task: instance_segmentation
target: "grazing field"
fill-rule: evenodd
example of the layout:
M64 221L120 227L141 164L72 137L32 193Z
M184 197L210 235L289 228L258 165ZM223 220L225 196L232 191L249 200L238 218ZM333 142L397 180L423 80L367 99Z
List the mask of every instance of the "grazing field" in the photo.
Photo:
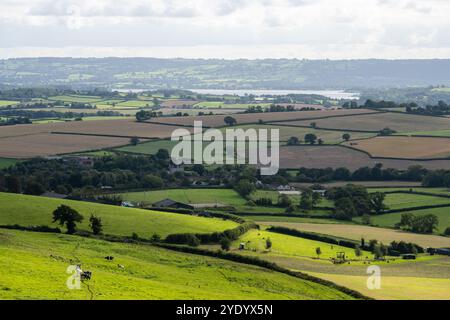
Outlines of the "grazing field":
M147 155L155 154L157 153L159 149L164 149L170 151L172 148L177 142L173 142L169 140L159 140L157 141L152 141L141 143L137 145L131 145L115 149L115 150L123 152L127 152L141 154L149 154Z
M197 101L190 100L174 99L169 99L162 102L161 105L166 108L183 107L188 106L190 107L197 103Z
M236 206L243 206L246 204L246 200L240 196L237 192L231 189L202 189L172 189L151 191L135 192L124 193L120 195L127 201L142 202L151 204L155 202L169 198L176 201L193 204L211 203L224 204Z
M445 207L443 208L438 208L418 210L410 211L416 216L429 214L433 214L437 216L439 220L439 223L437 233L442 234L447 227L450 227L450 207ZM386 227L393 227L400 221L402 213L387 213L389 214L384 214L376 216L372 216L372 223L377 226ZM356 218L356 220L360 221L360 218Z
M423 192L434 194L441 194L450 196L450 189L448 188L433 188L421 187L420 185L413 187L390 187L384 188L376 187L372 187L367 190L370 192L383 192L402 191L406 192L410 191Z
M258 256L262 254L267 255L274 255L285 256L293 258L317 258L316 248L320 247L322 252L320 256L321 259L328 260L332 258L336 258L338 252L345 252L346 259L357 259L354 250L349 248L318 241L266 231L256 230L251 230L241 237L240 239L233 243L233 246L237 248L240 243L245 243L245 249L251 252L257 252ZM269 250L266 249L265 245L268 238L272 241L272 248ZM363 255L372 256L369 252L363 252Z
M450 137L450 130L440 130L436 131L417 131L413 132L401 133L404 134L414 136L423 136L442 137Z
M3 107L11 106L15 105L19 103L18 101L2 100L0 100L0 108Z
M385 190L394 189L397 187L403 187L403 190L409 190L409 187L413 187L414 189L421 186L421 182L400 181L396 181L392 180L393 181L339 181L324 183L319 183L326 188L339 187L344 186L348 184L355 184L364 186L368 188L378 188L380 191ZM309 187L315 184L313 183L307 183L295 182L289 184L295 187ZM292 171L293 173L296 171Z
M269 103L225 103L221 101L213 101L209 102L200 102L195 104L194 107L197 108L215 108L236 109L246 109L253 106L260 106L264 108L269 106L271 104Z
M102 218L104 225L104 233L109 234L129 236L135 231L141 238L149 238L155 233L163 237L173 233L209 233L233 228L238 225L232 221L213 218L206 218L181 214L154 211L99 204L86 202L13 194L4 193L0 193L0 202L2 205L0 208L0 225L5 225L18 224L23 226L42 225L46 225L56 227L57 223L52 223L52 213L59 205L63 204L68 205L78 211L84 216L84 220L80 227L81 230L89 230L89 216L93 214Z
M409 208L413 207L435 205L446 204L450 204L450 198L435 197L433 196L414 194L395 193L393 194L387 194L384 203L391 209L398 209ZM450 207L448 209L450 212Z
M367 113L374 111L363 109L355 109L353 110L329 110L305 111L283 112L250 113L244 114L237 114L233 116L237 121L237 125L242 124L257 123L261 120L267 122L286 121L298 119L304 119L319 118L340 115L347 115ZM184 117L176 117L152 119L152 122L157 122L170 124L187 125L193 125L194 120L203 121L203 126L214 127L220 127L225 126L224 119L225 116L217 115L212 116Z
M0 157L15 158L28 158L35 157L86 151L98 149L107 148L125 145L129 143L129 139L112 137L90 136L77 135L59 134L51 134L44 133L40 134L28 135L12 137L5 139L0 139Z
M435 278L391 276L382 276L381 281L381 288L378 290L369 290L367 287L367 275L360 276L333 274L328 274L313 272L307 272L310 274L336 283L358 291L368 296L378 300L446 300L450 299L449 289L450 285L450 279L446 278Z
M0 266L3 271L0 275L0 299L181 299L300 299L349 299L349 296L335 289L258 267L212 258L174 252L150 246L116 243L65 235L33 233L0 229ZM82 269L92 271L92 279L81 284L81 290L69 290L65 284L70 274L66 273L67 266L74 263L82 264ZM114 263L103 258L109 255L114 256ZM124 267L118 269L118 263Z
M123 108L131 107L134 108L147 107L151 107L155 104L151 101L135 100L129 100L127 101L121 102L117 104L116 103L116 107Z
M349 129L356 130L379 131L384 128L388 127L399 132L428 131L439 130L447 130L450 126L450 120L442 117L434 117L397 113L381 113L377 114L370 114L345 117L339 117L322 119L318 119L316 122L318 128L343 129L341 130ZM294 121L286 123L292 125L308 125L309 123L305 121Z
M344 144L365 151L375 157L413 158L417 159L436 158L450 158L450 138L407 137L391 136L389 137L379 137L351 142L346 142Z
M54 101L61 101L69 103L75 102L76 103L93 103L98 102L103 100L103 98L99 96L95 96L77 95L66 95L62 96L56 96L50 97L47 99Z
M340 146L301 146L284 146L280 148L280 168L293 169L302 167L311 168L325 168L329 167L334 168L345 167L352 171L365 166L372 167L378 163L382 163L384 168L405 169L413 165L420 165L428 169L446 169L450 168L450 160L433 160L429 161L382 159L373 159L363 152Z
M272 225L271 222L275 222L276 223L280 222L291 223L307 223L322 224L320 223L329 224L339 224L343 223L348 224L353 222L342 221L333 219L315 218L310 218L298 217L278 215L260 215L254 214L256 215L249 215L245 217L259 223L267 225Z
M340 224L336 223L332 224L326 223L290 222L268 221L261 221L258 219L254 218L259 224L269 226L280 226L292 229L329 235L351 239L358 241L363 238L367 241L374 239L389 245L392 241L402 241L415 243L425 248L428 247L438 248L445 247L450 247L450 238L441 236L417 234L398 230L351 224Z
M253 129L257 130L262 129L268 129L268 135L270 138L270 131L274 129L278 129L280 141L285 142L291 137L297 137L300 141L304 141L304 138L306 134L312 133L316 135L318 139L322 139L325 144L337 144L346 141L341 137L347 132L343 131L334 131L318 130L311 128L292 127L281 125L272 124L274 125L245 125L230 127L233 129L241 129L245 130L249 129ZM360 139L367 138L375 136L375 134L367 133L351 133L351 139ZM221 129L223 131L229 127Z

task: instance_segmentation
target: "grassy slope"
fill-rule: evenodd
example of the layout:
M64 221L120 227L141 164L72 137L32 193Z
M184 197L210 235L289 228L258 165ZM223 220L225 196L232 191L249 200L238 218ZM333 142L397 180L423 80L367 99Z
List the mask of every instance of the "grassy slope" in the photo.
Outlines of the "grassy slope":
M154 232L163 237L172 233L182 233L189 232L208 233L216 231L221 231L235 227L237 224L233 222L214 218L204 218L186 215L129 208L76 201L55 199L40 197L4 193L0 193L0 225L17 224L26 226L35 225L49 225L56 226L56 224L52 224L52 212L61 204L66 204L77 210L84 216L84 220L80 227L83 230L89 230L89 215L94 214L102 218L104 225L104 232L108 234L124 235L128 236L135 232L142 237L150 237Z
M0 169L8 168L9 167L19 162L20 162L20 160L4 158L0 158Z
M90 299L92 291L94 299L318 299L345 299L350 297L340 292L323 286L257 267L211 258L173 252L148 246L115 243L64 235L33 233L0 229L0 299ZM82 263L82 269L92 271L92 278L89 282L89 290L84 282L79 290L69 290L66 286L67 275L66 268L72 263ZM114 262L109 262L103 258L108 255L114 256ZM125 268L120 270L116 264L122 264Z

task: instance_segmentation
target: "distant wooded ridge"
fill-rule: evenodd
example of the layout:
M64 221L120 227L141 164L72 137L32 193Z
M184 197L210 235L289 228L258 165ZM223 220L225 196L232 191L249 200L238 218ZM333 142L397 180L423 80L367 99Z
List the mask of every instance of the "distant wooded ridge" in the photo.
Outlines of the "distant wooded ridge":
M233 60L211 59L169 59L147 58L19 58L0 60L0 85L4 87L17 86L31 86L64 85L79 88L92 87L150 89L172 88L189 89L320 89L385 88L416 86L429 86L450 85L450 59L418 60L309 60L289 59Z

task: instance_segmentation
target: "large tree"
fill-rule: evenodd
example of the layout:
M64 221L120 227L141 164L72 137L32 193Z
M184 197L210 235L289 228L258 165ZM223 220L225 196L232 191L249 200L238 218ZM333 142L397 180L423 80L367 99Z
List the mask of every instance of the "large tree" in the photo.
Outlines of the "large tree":
M81 223L83 220L83 216L74 209L68 206L64 205L60 205L53 213L53 222L58 222L62 226L66 226L68 234L72 234L76 232L77 228L75 223Z

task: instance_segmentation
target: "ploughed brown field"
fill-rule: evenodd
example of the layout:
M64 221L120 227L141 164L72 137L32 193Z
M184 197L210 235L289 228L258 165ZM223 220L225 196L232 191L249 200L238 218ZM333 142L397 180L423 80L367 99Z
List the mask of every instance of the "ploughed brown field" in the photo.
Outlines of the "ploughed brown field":
M394 113L380 113L376 114L369 114L344 117L339 117L320 119L316 120L317 127L321 128L334 129L362 130L369 131L379 131L384 128L388 127L399 132L430 131L445 130L450 128L450 119L442 117L436 117ZM291 125L308 126L311 122L303 121L293 121L285 123Z
M439 169L446 169L450 168L450 160L437 160L421 161L417 160L371 159L368 155L361 151L355 150L340 146L286 146L280 147L280 168L298 168L302 167L309 168L325 168L329 167L333 168L346 167L352 171L365 166L372 167L378 163L383 164L383 168L406 169L410 166L415 165L420 165L425 168L434 170Z
M23 125L6 126L0 127L0 139L22 135L28 135L32 134L58 132L78 134L103 135L129 138L135 136L143 138L163 138L170 137L173 130L178 128L174 126L162 125L147 123L140 123L130 119L122 120L110 120L88 121L78 121L55 123L45 124Z
M401 136L391 136L387 137L375 137L370 139L358 140L351 142L346 142L345 144L369 153L374 157L414 158L420 158L424 159L429 158L445 158L450 156L450 138L407 137Z
M441 247L450 247L450 238L441 236L417 234L403 231L368 226L337 224L321 224L307 223L285 222L271 222L257 222L258 224L265 225L281 226L287 228L330 235L356 240L361 240L363 237L367 242L371 239L376 239L386 244L390 243L393 241L402 241L415 243L421 246L426 247L440 248Z
M258 123L260 119L265 122L288 121L291 120L312 119L333 116L358 114L371 113L375 112L373 110L361 109L355 109L349 110L328 110L306 111L282 112L259 113L236 114L232 116L237 120L237 124ZM160 123L193 126L195 120L203 122L203 126L208 127L220 127L225 126L224 119L226 115L213 115L211 116L194 116L178 117L156 118L151 120L152 123Z
M174 107L191 106L199 102L198 101L188 100L169 99L164 101L161 104L161 106L170 108Z
M125 138L90 136L60 134L40 133L35 134L18 136L2 139L0 139L0 157L11 158L29 158L39 156L46 156L58 154L78 152L125 145L129 143L129 139Z

